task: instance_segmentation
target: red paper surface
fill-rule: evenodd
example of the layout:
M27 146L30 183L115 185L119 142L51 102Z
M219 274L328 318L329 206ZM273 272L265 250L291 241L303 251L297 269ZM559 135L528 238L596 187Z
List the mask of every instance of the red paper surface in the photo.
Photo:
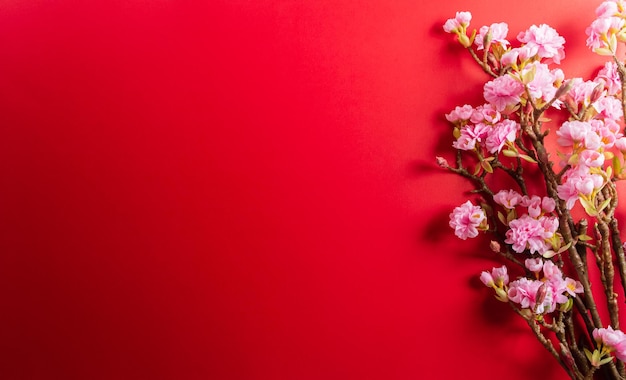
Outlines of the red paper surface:
M584 0L507 2L497 1L166 1L6 1L0 7L0 379L243 379L247 380L330 379L566 379L563 371L505 305L498 303L476 279L480 271L499 265L482 241L459 241L447 225L450 210L465 200L471 185L436 168L434 155L449 155L452 139L443 116L457 105L479 103L484 75L440 27L458 9L473 12L473 27L503 21L510 24L510 40L532 24L549 23L566 38L565 75L586 77L603 62L583 45L598 2Z

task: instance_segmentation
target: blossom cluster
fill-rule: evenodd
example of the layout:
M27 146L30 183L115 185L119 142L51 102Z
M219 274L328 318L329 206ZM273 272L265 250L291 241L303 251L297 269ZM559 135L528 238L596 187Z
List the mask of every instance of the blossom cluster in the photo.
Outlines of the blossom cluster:
M626 16L625 7L626 3L622 0L612 0L608 1L604 1L596 10L597 19L585 30L588 37L586 41L587 46L592 49L595 53L602 55L614 55L617 51L617 46L618 42L626 42L626 32L624 19Z
M571 278L564 276L560 268L550 260L539 258L530 258L525 260L525 267L533 274L534 278L522 277L516 280L509 282L508 270L506 266L495 268L490 272L485 271L481 273L480 279L485 285L494 289L499 300L505 302L510 301L517 304L519 308L536 315L540 315L553 312L558 308L563 311L571 309L572 305L571 298L584 291L581 283Z
M617 218L617 181L626 179L626 137L624 129L626 63L617 57L618 43L626 43L626 0L604 0L596 10L596 19L586 30L586 45L597 54L612 56L592 79L566 78L562 70L556 67L565 57L565 39L547 24L533 25L509 39L509 25L500 22L470 30L472 13L460 11L443 25L444 32L452 33L489 77L482 88L482 101L477 105L466 104L456 107L444 116L453 126L453 147L457 153L454 167L441 157L436 159L440 166L473 181L476 193L483 195L477 202L467 201L450 212L449 223L457 237L464 240L477 237L481 233L492 233L491 249L520 268L522 273L514 279L506 264L481 273L480 280L494 291L497 299L510 305L527 321L538 338L567 371L572 379L592 379L597 368L607 365L606 375L613 379L626 379L626 365L613 362L614 358L626 363L626 334L619 330L619 305L614 287L619 283L626 292L626 242L622 242ZM609 326L604 328L592 288L592 279L589 275L589 263L596 263L610 320ZM508 177L517 187L513 190L509 182L500 181L490 173ZM527 184L545 185L545 192L538 193ZM586 339L575 337L575 331L586 335ZM551 121L553 113L558 114L557 122ZM530 165L533 177L526 178ZM549 143L545 137L554 132ZM555 333L548 339L545 331ZM582 302L575 298L583 293ZM582 318L573 318L576 311ZM556 125L546 128L548 122Z
M610 325L606 328L593 329L592 336L600 348L600 352L604 351L606 353L614 352L617 358L622 361L626 361L626 334L619 330L614 330Z

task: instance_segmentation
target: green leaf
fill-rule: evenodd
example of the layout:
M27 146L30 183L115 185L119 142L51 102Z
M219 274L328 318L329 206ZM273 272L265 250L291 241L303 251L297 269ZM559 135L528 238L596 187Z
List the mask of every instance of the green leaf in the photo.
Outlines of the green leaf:
M537 163L537 161L531 157L527 155L523 154L520 154L519 157L531 163Z
M584 197L580 196L579 199L586 213L590 216L597 216L598 213L593 204Z
M543 257L548 259L554 257L557 253L552 250L548 250L542 254Z
M476 165L473 175L475 175L475 176L479 174L481 170L481 165L480 163Z
M569 242L569 243L563 246L559 249L557 253L562 253L569 249L569 248L572 244L572 242ZM582 235L585 236L586 236L590 239L592 238L586 235Z
M508 150L503 150L502 153L504 156L511 157L518 157L519 155L520 154L516 151L507 149Z
M487 172L489 173L493 173L493 169L491 165L488 161L482 160L481 163L482 168Z
M600 366L607 363L611 362L613 359L613 357L612 356L608 356L608 357L603 359L599 361L599 364Z
M578 240L583 241L588 241L594 239L588 235L584 234L582 234L577 236ZM570 243L569 243L568 246L572 244Z
M622 166L621 161L617 155L614 155L612 159L612 165L614 169L616 174L619 176L622 172Z
M513 209L511 210L509 210L507 216L507 225L514 219L518 218L517 217L516 211Z
M508 223L506 219L505 218L504 214L500 211L498 211L497 214L497 216L500 222L505 225L508 225Z

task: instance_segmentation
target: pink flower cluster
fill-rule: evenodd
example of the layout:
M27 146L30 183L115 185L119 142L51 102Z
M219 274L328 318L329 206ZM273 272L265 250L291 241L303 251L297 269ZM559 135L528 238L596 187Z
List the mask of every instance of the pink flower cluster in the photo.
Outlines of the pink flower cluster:
M449 225L454 229L456 236L464 240L468 238L472 238L477 237L479 229L487 229L487 220L484 211L480 206L476 206L471 203L471 201L467 201L463 205L456 207L450 215Z
M510 44L507 39L508 29L508 24L501 22L503 23L495 23L490 26L482 26L476 36L474 43L478 50L483 50L485 37L489 34L491 44L497 44L506 49Z
M498 268L493 268L491 272L483 271L480 276L480 280L488 287L495 287L502 288L508 285L509 279L508 271L506 265Z
M596 10L597 19L593 21L591 25L585 30L588 37L586 41L587 46L592 49L595 53L602 55L615 55L617 48L617 40L624 41L622 33L625 27L623 2L620 0L609 0L603 2Z
M513 190L501 190L493 196L494 202L504 207L509 213L515 212L519 206L527 208L527 212L520 217L511 220L507 223L509 228L506 233L505 243L510 244L513 250L518 253L522 253L528 250L532 253L538 253L543 255L553 248L553 243L560 243L560 238L555 240L559 224L558 218L553 215L556 205L555 201L551 198L547 197L531 196L523 196Z
M471 42L467 35L467 27L469 26L472 16L470 12L457 12L455 18L449 19L446 21L443 27L445 32L449 33L453 33L457 35L460 43L464 46L467 47L471 46Z
M470 12L456 12L455 18L449 19L445 22L444 27L444 31L448 33L455 33L461 31L465 32L465 29L469 26L472 16Z
M454 148L468 151L477 149L482 146L491 154L499 153L507 143L511 143L515 141L520 129L520 124L510 119L502 119L502 116L495 106L491 104L485 104L475 108L465 104L463 107L456 107L453 111L446 115L446 119L456 124L460 127L460 133L457 139L453 144Z
M539 26L533 25L526 31L519 34L517 38L519 41L525 44L526 48L537 53L533 54L541 58L551 59L554 63L559 64L561 59L563 59L565 55L563 46L565 42L565 39L559 35L557 31L544 23Z
M615 330L610 326L606 328L597 328L593 330L592 334L594 339L597 343L605 348L610 352L615 352L617 358L622 361L626 361L626 334L619 330Z
M480 280L487 286L496 289L496 295L501 301L509 300L519 305L520 309L529 309L536 314L552 313L559 305L564 308L571 307L570 298L584 291L581 283L569 277L564 277L560 268L551 261L540 258L526 259L525 264L526 268L534 274L535 279L523 277L509 283L509 276L506 266L495 268L490 272L483 271L480 276Z
M620 99L614 95L621 93L616 67L613 62L605 65L594 81L583 81L578 78L572 80L572 86L570 90L563 98L564 103L575 112L582 108L587 110L585 119L565 121L556 132L557 142L560 146L572 150L564 154L569 167L562 178L562 182L557 188L559 198L565 201L568 208L572 209L581 196L590 201L606 182L604 168L606 153L614 147L622 152L626 151L626 138L620 130L619 120L623 117L623 110Z

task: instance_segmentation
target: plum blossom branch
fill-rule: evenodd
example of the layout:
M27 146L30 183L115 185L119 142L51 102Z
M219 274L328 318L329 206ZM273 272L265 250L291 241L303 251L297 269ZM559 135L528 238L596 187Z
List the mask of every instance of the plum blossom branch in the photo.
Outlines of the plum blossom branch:
M519 33L515 44L508 40L508 25L500 22L470 30L471 12L459 12L444 24L444 31L451 33L489 77L483 87L484 104L459 106L445 116L453 126L453 147L456 151L455 168L439 157L439 166L470 180L483 199L476 205L469 200L450 213L450 225L460 239L469 239L485 233L495 236L490 248L519 271L517 278L511 278L506 264L481 273L481 281L528 323L530 330L572 379L581 380L601 376L607 379L625 378L626 335L619 330L620 307L614 285L616 275L626 293L626 254L616 213L618 202L616 182L626 178L626 137L622 131L626 109L626 65L616 55L619 43L626 43L626 0L605 0L596 10L596 19L586 30L588 47L597 54L611 57L593 79L569 78L557 66L565 57L565 39L547 24L534 25ZM594 256L600 275L599 283L593 285L589 273L588 253ZM591 286L603 288L605 302L597 303ZM517 190L502 188L503 182L500 172L516 184ZM553 122L545 114L559 113L565 121ZM608 321L605 328L600 307L607 311ZM527 185L543 184L541 191Z

